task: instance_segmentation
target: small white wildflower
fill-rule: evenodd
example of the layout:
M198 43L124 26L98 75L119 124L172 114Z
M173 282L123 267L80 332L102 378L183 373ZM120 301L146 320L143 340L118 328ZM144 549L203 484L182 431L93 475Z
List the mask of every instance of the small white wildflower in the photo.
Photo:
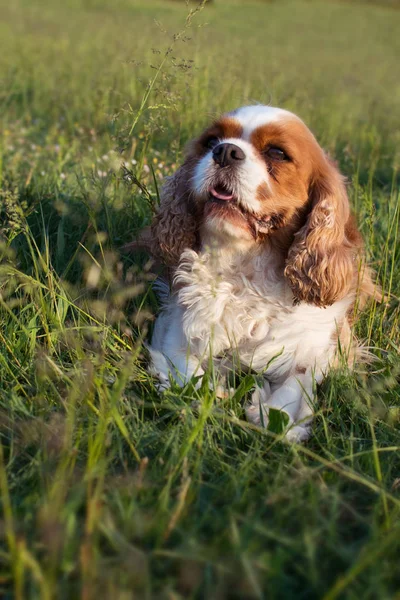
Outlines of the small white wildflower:
M131 163L132 165L136 165L137 164L137 160L133 159L132 158Z
M150 168L146 163L143 167L143 169L145 173L149 173L150 172Z
M60 175L60 178L63 180L67 179L66 178L66 174L62 172Z
M90 289L96 288L99 282L101 274L101 270L99 266L95 264L92 264L86 274L86 279L87 287Z

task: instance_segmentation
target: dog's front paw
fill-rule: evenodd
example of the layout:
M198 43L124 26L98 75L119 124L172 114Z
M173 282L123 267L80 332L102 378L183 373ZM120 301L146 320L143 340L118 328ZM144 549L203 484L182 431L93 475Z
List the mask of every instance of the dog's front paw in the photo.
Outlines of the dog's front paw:
M273 408L261 403L257 405L252 403L245 408L247 420L254 425L265 428L276 434L284 434L284 439L290 443L304 443L311 437L311 423L295 424L288 413L286 411Z
M231 397L232 397L235 392L235 389L231 387L229 388L221 384L218 384L215 389L215 393L216 397L217 398L221 400L225 400Z
M251 403L245 407L245 413L248 421L254 425L267 427L269 422L268 412L269 413L268 407L262 403L257 404L255 403Z
M300 444L305 442L309 440L311 436L312 428L311 430L311 425L294 425L286 431L285 438L287 442L292 443Z
M252 424L264 427L275 433L282 433L292 425L294 425L289 413L284 410L280 410L269 406L265 403L256 404L252 403L245 408L247 418Z

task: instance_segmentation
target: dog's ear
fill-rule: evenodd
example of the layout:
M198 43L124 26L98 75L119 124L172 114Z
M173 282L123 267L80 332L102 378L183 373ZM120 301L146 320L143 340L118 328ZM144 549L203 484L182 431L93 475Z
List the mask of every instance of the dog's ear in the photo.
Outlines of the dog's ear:
M174 175L168 178L162 189L159 209L151 226L151 250L153 255L161 258L169 265L176 265L183 250L187 248L196 249L198 241L198 218L196 212L196 207L191 197L190 184L193 169L191 161L187 159Z
M353 287L357 286L357 253L362 244L362 239L355 226L350 211L344 180L336 167L323 155L315 167L309 188L309 212L306 222L295 235L293 244L289 250L285 273L293 290L295 302L302 301L322 307L327 306L344 297Z

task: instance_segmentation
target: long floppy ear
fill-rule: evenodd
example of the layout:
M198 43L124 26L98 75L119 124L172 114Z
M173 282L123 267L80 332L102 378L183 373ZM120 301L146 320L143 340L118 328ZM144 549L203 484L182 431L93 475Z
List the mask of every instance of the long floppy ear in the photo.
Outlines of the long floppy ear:
M188 158L174 175L168 178L163 187L161 193L160 207L151 226L151 251L154 256L160 257L169 265L176 265L183 250L187 248L193 248L197 247L198 227L198 221L196 207L191 196L190 185L193 170L191 162Z
M293 290L295 303L302 301L322 307L330 305L342 298L357 285L357 253L362 245L362 239L355 226L351 214L343 177L336 168L324 155L316 168L310 185L309 194L310 211L305 224L295 235L293 244L289 250L285 273Z

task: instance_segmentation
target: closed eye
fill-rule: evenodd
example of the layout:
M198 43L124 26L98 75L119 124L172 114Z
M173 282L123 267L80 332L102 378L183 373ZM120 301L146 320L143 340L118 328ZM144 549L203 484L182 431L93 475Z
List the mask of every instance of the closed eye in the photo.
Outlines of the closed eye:
M219 143L219 139L218 138L214 136L211 136L207 138L204 143L204 146L210 149L212 149Z
M275 146L269 146L264 150L263 155L274 161L279 162L289 161L291 160L289 156L280 148Z

